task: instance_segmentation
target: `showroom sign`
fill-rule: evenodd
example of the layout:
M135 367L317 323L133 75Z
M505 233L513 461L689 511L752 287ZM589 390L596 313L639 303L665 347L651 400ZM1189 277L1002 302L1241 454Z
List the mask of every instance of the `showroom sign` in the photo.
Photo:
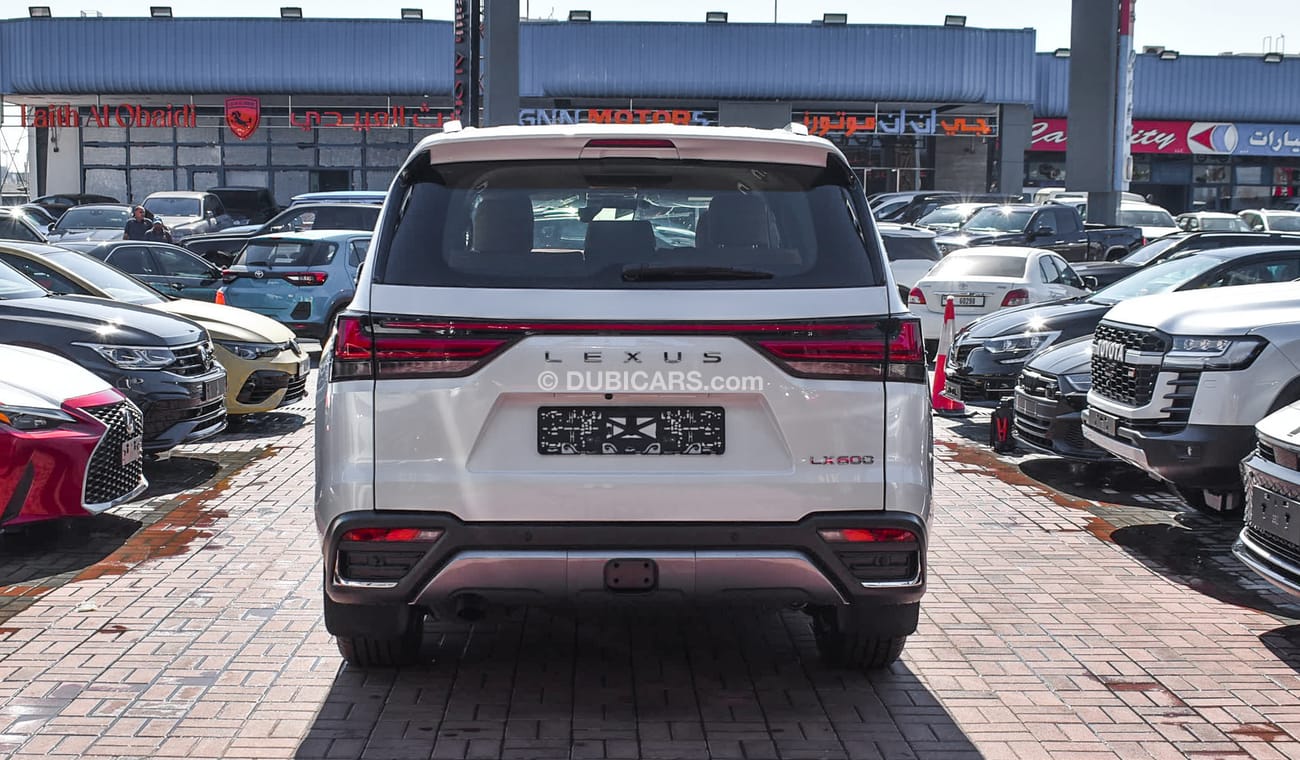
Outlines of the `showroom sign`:
M1240 155L1300 155L1300 125L1279 125L1242 123L1134 120L1131 143L1132 153ZM1030 151L1066 151L1068 130L1066 119L1039 119L1032 124Z
M903 110L896 112L855 113L841 111L832 113L804 112L802 122L812 135L831 138L839 137L850 138L860 135L968 136L975 137L996 137L998 133L997 116L986 115L939 116L937 108L919 112Z
M718 124L718 116L716 111L675 108L625 109L613 108L550 109L545 108L526 108L520 110L518 124L524 125L573 124L587 123L604 124L651 124L656 123L701 126L714 126Z

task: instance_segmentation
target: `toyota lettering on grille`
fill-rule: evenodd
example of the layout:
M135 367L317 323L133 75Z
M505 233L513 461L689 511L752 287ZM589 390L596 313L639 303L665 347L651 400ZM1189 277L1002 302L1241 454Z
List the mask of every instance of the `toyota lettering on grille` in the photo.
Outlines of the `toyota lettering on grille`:
M1126 347L1122 344L1117 342L1105 340L1094 340L1093 347L1093 356L1099 358L1106 359L1117 362L1123 362L1126 355Z

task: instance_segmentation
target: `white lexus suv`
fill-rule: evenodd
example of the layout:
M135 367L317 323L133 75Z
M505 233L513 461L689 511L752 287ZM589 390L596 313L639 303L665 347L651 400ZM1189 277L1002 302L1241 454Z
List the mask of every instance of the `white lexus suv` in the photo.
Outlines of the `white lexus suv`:
M316 518L323 545L325 622L348 662L365 668L416 661L426 615L474 620L496 605L763 603L808 611L823 656L851 667L881 667L895 660L916 624L925 582L932 479L930 407L919 325L900 298L858 180L832 143L790 130L568 124L563 127L456 128L424 140L412 152L391 187L355 296L324 350L317 407Z

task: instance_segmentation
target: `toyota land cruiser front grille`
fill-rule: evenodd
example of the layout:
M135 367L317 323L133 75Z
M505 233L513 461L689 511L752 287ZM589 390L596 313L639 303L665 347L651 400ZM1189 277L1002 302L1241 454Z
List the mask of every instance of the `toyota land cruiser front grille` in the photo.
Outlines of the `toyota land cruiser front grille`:
M1135 363L1122 356L1118 358L1099 356L1095 352L1092 361L1092 387L1098 394L1115 401L1133 407L1143 406L1151 402L1160 368L1160 363ZM1134 351L1150 354L1164 354L1170 347L1170 341L1164 334L1153 330L1128 329L1102 323L1098 327L1094 337L1094 344L1108 343L1121 345L1125 352Z
M1163 353L1169 350L1171 343L1168 337L1156 330L1143 330L1123 328L1101 323L1097 328L1094 335L1094 341L1109 341L1121 344L1126 348L1138 351Z

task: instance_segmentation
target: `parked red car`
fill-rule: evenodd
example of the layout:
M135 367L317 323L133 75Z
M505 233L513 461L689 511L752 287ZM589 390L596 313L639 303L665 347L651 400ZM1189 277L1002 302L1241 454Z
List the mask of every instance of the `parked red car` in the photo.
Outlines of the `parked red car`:
M138 496L147 486L143 473L143 419L138 408L99 377L62 358L43 351L0 344L0 529L41 521L91 515Z

